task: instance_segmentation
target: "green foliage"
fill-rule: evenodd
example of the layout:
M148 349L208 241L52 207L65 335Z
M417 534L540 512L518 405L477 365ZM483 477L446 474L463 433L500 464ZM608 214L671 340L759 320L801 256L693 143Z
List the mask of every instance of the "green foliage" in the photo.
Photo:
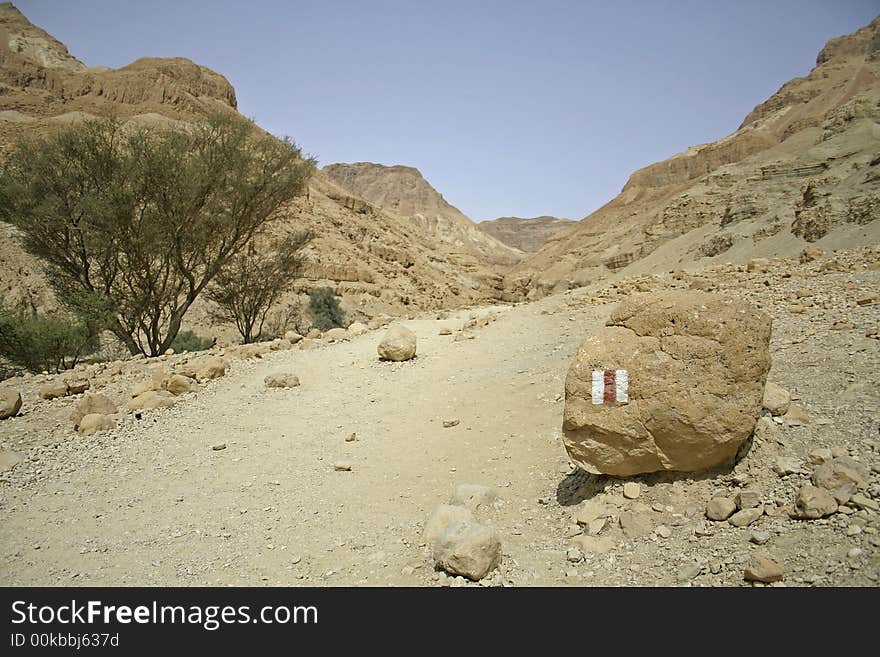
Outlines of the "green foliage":
M253 242L246 251L230 259L208 288L206 294L217 306L212 313L213 319L234 323L245 343L264 340L263 327L270 310L299 274L302 266L301 250L312 236L307 232L301 232L270 241L266 248L258 250Z
M233 256L241 252L290 199L305 191L315 163L288 139L279 140L256 131L248 121L227 114L211 116L206 122L184 128L146 128L111 120L88 121L45 139L21 143L0 169L0 220L15 226L25 250L43 260L56 295L64 305L85 318L97 315L133 354L160 355L173 344L186 311Z
M309 291L309 308L313 321L313 325L323 332L333 328L343 326L344 316L336 298L335 297L332 288L327 287L325 288L314 288Z
M35 372L49 371L58 372L72 367L83 357L94 353L99 347L99 332L96 326L67 315L41 315L34 313L28 314L11 309L0 300L0 356L16 367Z
M202 337L189 330L180 330L171 345L175 353L200 351L210 349L214 344L214 340Z

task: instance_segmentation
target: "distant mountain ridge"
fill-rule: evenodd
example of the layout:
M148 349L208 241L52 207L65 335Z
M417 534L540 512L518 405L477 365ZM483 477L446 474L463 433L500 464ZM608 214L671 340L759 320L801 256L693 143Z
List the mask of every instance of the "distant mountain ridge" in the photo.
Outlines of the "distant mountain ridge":
M477 224L480 229L507 245L528 253L535 252L546 243L571 229L577 222L573 220L544 215L537 217L526 218L516 217L502 217L492 220L483 221Z

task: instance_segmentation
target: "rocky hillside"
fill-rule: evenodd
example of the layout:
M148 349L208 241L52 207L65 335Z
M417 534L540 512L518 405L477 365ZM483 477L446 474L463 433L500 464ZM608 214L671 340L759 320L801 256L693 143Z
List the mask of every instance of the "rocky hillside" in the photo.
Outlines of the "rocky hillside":
M473 255L495 264L512 264L520 259L521 253L480 230L475 223L444 199L442 195L433 188L416 168L404 166L388 166L372 163L363 162L350 164L342 163L325 166L323 172L338 185L391 213L404 218L419 228L419 234L438 245L442 245L458 253Z
M328 175L318 172L311 183L308 197L296 200L286 211L286 221L310 227L316 236L309 249L306 275L286 302L300 304L307 288L331 285L341 296L350 319L386 314L398 315L418 310L460 306L498 298L502 281L480 252L504 254L513 252L473 228L479 248L470 248L464 228L447 242L413 230L409 219L383 209L334 183ZM30 22L9 2L0 6L0 157L8 154L19 139L48 134L89 117L114 116L141 124L176 124L198 121L211 112L237 112L236 92L224 76L183 58L144 58L119 69L87 67L68 53L67 47ZM49 308L54 304L38 263L20 250L8 226L0 223L0 293L12 298L23 298L36 308ZM203 331L218 330L208 325L204 308L195 307L188 320Z
M504 244L528 253L535 252L549 240L560 235L573 227L577 223L571 220L546 215L532 218L506 217L484 221L477 224L479 229L494 237Z
M633 173L620 195L519 264L507 279L513 297L526 293L536 297L553 290L562 290L621 273L635 274L666 271L681 267L740 262L755 256L792 256L809 243L832 249L877 242L880 231L880 117L880 17L853 34L831 40L818 56L816 66L806 77L791 80L749 114L736 132L718 141L698 146Z

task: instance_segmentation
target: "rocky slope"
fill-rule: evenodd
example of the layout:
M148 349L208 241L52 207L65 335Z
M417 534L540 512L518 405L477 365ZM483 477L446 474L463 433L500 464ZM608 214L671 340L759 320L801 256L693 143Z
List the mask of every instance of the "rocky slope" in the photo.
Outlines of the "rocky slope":
M509 217L503 217L492 220L483 221L477 224L479 229L494 237L501 242L509 246L528 253L535 252L549 240L558 236L572 228L577 223L571 220L545 215L531 218Z
M445 246L455 252L472 255L496 264L512 264L521 258L519 250L503 244L493 237L481 231L476 224L444 199L442 195L427 182L417 168L403 166L387 166L379 164L361 162L352 164L342 163L332 164L323 168L323 172L338 185L391 213L404 218L417 227L420 234L438 245Z
M508 281L513 296L527 292L536 295L580 285L619 273L657 272L683 266L704 266L728 261L741 262L753 256L786 256L796 254L807 242L834 249L878 241L880 231L880 145L880 17L853 34L832 40L819 54L816 66L807 77L793 79L749 114L736 132L711 144L700 145L633 173L620 195L580 222L576 229L558 237L516 267Z
M480 250L503 252L508 249L474 229L476 248L471 248L466 229L449 242L413 230L410 222L340 187L319 171L311 182L308 197L296 200L285 212L286 223L309 226L316 236L308 252L306 275L284 302L299 308L309 287L332 286L341 296L350 319L385 313L399 315L415 310L460 306L498 298L502 278L488 265ZM210 112L237 112L235 90L223 76L186 59L144 58L120 69L88 68L69 54L65 46L31 23L9 2L0 4L0 158L9 153L19 139L48 134L89 117L114 116L141 124L164 125L197 121ZM7 225L0 224L0 293L43 309L54 305L39 263L20 251ZM204 307L194 307L188 319L191 329L232 337L227 328L211 326Z

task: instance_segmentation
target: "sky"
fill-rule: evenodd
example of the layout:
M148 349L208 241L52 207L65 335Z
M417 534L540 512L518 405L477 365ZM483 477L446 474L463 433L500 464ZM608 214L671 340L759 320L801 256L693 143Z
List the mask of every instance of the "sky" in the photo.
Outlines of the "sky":
M143 56L183 56L223 74L235 87L240 111L274 134L290 136L321 163L366 161L414 166L450 202L476 221L499 217L549 215L580 219L616 196L632 172L697 144L714 141L736 130L748 112L793 77L808 74L827 39L853 32L880 14L879 0L626 0L610 1L377 0L373 1L223 0L14 0L14 4L32 21L66 44L71 53L87 65L121 67Z

